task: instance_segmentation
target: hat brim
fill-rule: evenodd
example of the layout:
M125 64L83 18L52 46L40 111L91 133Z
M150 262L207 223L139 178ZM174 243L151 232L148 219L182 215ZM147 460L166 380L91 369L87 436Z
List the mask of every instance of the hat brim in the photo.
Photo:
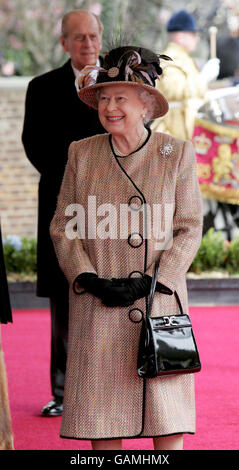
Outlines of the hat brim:
M155 97L155 103L154 110L152 114L151 119L155 119L163 116L168 112L169 106L167 101L165 97L155 88L149 85L143 84L136 82L117 81L111 82L105 82L86 87L81 89L78 93L79 98L86 104L91 107L98 109L97 89L104 87L118 85L123 85L137 87L145 90Z
M168 29L167 30L168 33L179 32L186 32L199 33L203 33L207 31L205 28L198 28L194 29L188 28L184 29L179 27L178 28Z

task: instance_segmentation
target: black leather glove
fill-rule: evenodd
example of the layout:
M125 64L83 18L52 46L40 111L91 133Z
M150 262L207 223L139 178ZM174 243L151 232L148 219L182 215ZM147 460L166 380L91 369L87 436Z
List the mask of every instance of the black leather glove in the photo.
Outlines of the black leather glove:
M112 279L112 285L107 287L104 294L101 298L102 298L102 303L108 306L114 307L117 306L124 306L124 307L132 305L136 300L144 297L149 295L152 281L151 277L147 275L143 275L142 277ZM172 290L157 281L156 287L156 291L169 295L173 294Z
M78 294L83 293L79 291L80 287L82 287L88 292L94 295L99 298L101 298L104 294L106 289L108 288L112 285L112 281L107 279L101 278L99 278L96 274L92 273L82 273L75 279L73 285L73 289L76 294Z
M130 291L129 286L121 286L117 285L119 286L112 286L106 290L104 295L102 298L102 303L107 306L112 307L120 306L123 307L129 306L133 304L134 303L134 299L131 292Z
M150 290L151 282L151 278L145 274L143 277L137 278L128 278L112 279L112 286L106 289L104 298L102 296L102 303L108 306L114 307L115 306L129 306L133 304L137 299L144 297L149 294Z
M139 277L129 278L129 286L131 291L134 298L134 300L147 296L149 294L152 280L150 276L146 275L141 276L143 277Z
M164 285L159 282L157 282L156 285L155 291L161 293L168 295L172 295L173 293L173 291L171 289Z

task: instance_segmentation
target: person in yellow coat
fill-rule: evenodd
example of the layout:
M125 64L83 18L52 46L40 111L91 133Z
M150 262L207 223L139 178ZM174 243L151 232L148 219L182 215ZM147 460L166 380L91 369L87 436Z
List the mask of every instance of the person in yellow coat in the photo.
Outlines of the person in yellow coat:
M170 57L173 61L168 61L162 64L163 74L157 82L157 87L167 99L169 103L169 111L165 117L156 119L151 126L153 130L166 133L178 138L186 140L191 140L194 128L194 121L198 109L204 102L207 89L207 84L212 80L216 79L219 73L219 59L209 59L200 72L190 54L194 51L197 45L199 38L198 30L194 16L189 13L185 10L180 10L172 15L167 25L167 30L169 37L169 42L164 52L164 54Z

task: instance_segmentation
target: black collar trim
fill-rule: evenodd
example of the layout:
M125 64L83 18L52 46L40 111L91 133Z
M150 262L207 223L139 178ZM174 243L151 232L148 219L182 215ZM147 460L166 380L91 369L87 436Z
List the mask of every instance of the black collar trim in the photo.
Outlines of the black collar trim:
M136 153L144 147L148 141L150 137L152 132L150 128L146 128L148 135L146 139L140 147L134 151L129 154L124 156L125 155L117 155L114 150L112 142L112 136L110 133L109 137L109 141L111 149L115 157L120 158L125 158L135 153Z

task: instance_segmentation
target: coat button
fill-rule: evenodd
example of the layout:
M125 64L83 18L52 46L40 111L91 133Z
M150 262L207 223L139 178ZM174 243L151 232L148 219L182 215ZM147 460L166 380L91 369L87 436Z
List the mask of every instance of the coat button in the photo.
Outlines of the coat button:
M131 196L128 202L129 207L133 210L138 211L142 206L143 205L143 201L141 197L137 195L133 195L135 196Z
M130 320L134 323L140 323L142 320L143 316L143 312L138 308L134 308L129 311L129 316Z
M139 278L144 276L144 273L140 271L133 271L127 276L130 278Z
M143 238L141 234L136 232L132 232L128 237L128 242L131 247L136 248L140 247L143 243Z

